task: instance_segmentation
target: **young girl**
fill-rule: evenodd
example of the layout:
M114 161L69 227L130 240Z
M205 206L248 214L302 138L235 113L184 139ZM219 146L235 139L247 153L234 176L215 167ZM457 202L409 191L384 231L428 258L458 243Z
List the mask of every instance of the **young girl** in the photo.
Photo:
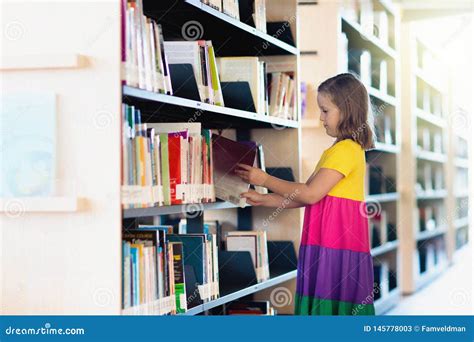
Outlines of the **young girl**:
M250 205L258 206L290 208L305 207L304 223L299 253L297 283L295 299L295 314L304 315L374 315L373 294L373 267L369 241L367 213L364 197L365 151L374 147L372 130L368 120L368 94L363 84L352 75L347 73L335 76L323 82L318 89L318 103L321 113L320 118L328 135L335 138L334 144L324 151L313 173L305 183L288 182L269 175L260 169L241 164L235 172L244 180L251 184L263 186L274 192L265 196L252 190L241 194Z

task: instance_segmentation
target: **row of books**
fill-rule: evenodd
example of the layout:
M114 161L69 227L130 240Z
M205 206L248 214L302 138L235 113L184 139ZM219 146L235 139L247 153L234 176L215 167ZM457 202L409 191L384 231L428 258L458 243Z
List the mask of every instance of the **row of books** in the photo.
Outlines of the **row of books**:
M250 89L249 99L244 99L243 103L250 102L255 107L249 110L248 105L238 108L256 112L263 115L269 115L292 119L296 119L296 82L293 71L283 70L278 70L267 71L266 63L257 57L228 57L216 58L214 48L211 41L207 40L187 41L164 41L161 26L151 19L143 15L142 0L128 0L125 5L124 40L125 59L124 64L124 81L127 85L165 94L173 95L172 79L175 74L183 71L172 67L179 65L183 66L188 65L192 66L191 74L185 82L192 90L186 95L193 94L193 80L189 77L194 76L200 101L219 106L225 106L221 82L248 82ZM235 107L236 102L242 102L242 94L237 94L233 89L229 89L230 105Z
M125 84L147 90L172 95L172 89L168 63L166 57L164 47L164 41L161 27L156 21L144 16L143 9L142 0L123 0L124 23L122 21L124 41L122 42L125 60L123 60L124 78Z
M201 2L213 8L230 16L235 19L240 20L240 7L239 0L201 0ZM252 0L253 5L252 12L252 17L254 25L256 29L266 33L266 0ZM247 19L245 13L243 19Z
M148 124L142 123L141 111L133 106L123 104L122 178L122 203L125 208L142 208L166 205L215 202L216 198L233 203L242 207L246 205L245 199L240 197L241 193L248 191L250 187L263 194L269 193L266 188L259 186L252 186L244 181L234 172L239 162L265 170L263 146L253 141L235 141L213 133L207 129L201 129L201 122L166 123Z
M380 165L366 163L365 182L365 191L366 195L373 195L396 192L396 180L395 178L384 173L384 168Z
M368 87L372 87L379 90L383 94L388 94L388 65L386 60L382 58L378 58L372 55L369 50L363 49L351 49L349 50L343 50L338 53L343 54L347 54L347 71L351 72L357 75L364 84ZM342 37L341 38L344 42L344 34L341 33ZM344 69L345 65L343 65Z
M199 303L218 298L219 294L219 285L218 252L216 235L207 233L199 234L173 234L173 226L160 225L158 226L141 226L137 229L130 229L123 232L123 308L125 309L146 304L151 304L163 299L174 298L174 304L168 307L168 313L182 313ZM188 293L196 282L197 286L193 293ZM187 282L186 277L191 277Z
M374 269L374 301L385 297L393 290L397 288L397 273L396 269L392 268L388 260L378 258L374 262L373 271Z
M270 278L269 267L269 262L267 244L267 238L266 231L235 231L231 232L227 232L226 241L226 251L249 251L251 256L258 282L264 281Z
M443 205L425 205L418 207L418 219L419 225L418 230L419 232L428 231L432 231L442 226L443 222L442 218L445 217L445 211Z
M343 0L343 13L344 17L353 22L360 24L364 34L371 36L376 36L383 44L388 45L389 43L389 22L387 12L384 10L377 10L372 0Z
M428 162L420 163L417 168L417 182L416 186L417 192L424 192L424 193L436 190L441 190L445 188L444 184L444 174L442 165L436 166Z
M276 310L272 307L270 301L256 300L239 300L229 303L225 308L224 314L229 315L240 315L263 316L273 316L277 314Z
M443 145L443 136L442 131L436 130L435 132L427 127L420 127L417 132L417 142L418 146L421 150L434 152L439 153L443 153L444 150Z
M443 238L438 238L425 242L419 243L417 248L419 260L419 272L420 274L433 272L438 265L444 264L447 262L447 258L445 246L445 242Z
M123 137L122 152L123 158L122 203L127 206L143 207L189 203L211 202L215 200L213 181L213 165L211 135L211 130L201 130L201 123L168 123L150 124L142 123L140 110L132 106L123 104Z
M388 216L386 210L380 210L380 212L377 212L374 216L369 219L369 236L371 244L371 248L375 248L385 244L385 243L397 240L397 235L396 226L388 220Z
M297 86L294 73L289 66L272 64L268 64L263 60L257 57L225 57L217 58L220 78L221 82L247 82L249 85L255 111L260 114L273 116L296 120L296 91Z
M456 230L456 249L459 249L464 246L468 243L469 235L469 228L467 225L466 227L459 229Z
M417 78L417 106L424 111L439 117L443 116L443 99L441 94L426 83L421 81Z
M388 144L395 144L395 138L394 140L395 134L394 127L392 127L392 118L390 115L382 113L375 113L374 117L374 121L376 140L383 143Z

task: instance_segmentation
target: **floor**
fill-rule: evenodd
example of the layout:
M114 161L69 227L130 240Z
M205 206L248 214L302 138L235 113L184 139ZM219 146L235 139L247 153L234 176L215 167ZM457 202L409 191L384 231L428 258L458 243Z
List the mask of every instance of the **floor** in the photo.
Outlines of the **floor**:
M431 283L412 295L403 297L400 303L390 311L386 312L386 315L473 315L473 259L472 246L466 246L457 252L454 258L454 263L450 267Z

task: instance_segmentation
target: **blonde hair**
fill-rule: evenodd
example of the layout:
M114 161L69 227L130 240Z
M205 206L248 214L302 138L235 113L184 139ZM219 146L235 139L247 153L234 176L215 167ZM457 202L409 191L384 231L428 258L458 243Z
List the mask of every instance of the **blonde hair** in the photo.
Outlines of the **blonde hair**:
M318 92L326 94L330 96L333 103L338 107L341 117L337 128L338 132L338 140L350 139L360 144L365 151L375 147L374 140L375 136L373 128L373 121L371 111L369 111L369 99L367 91L364 85L353 75L349 73L343 73L330 78L321 83L318 88Z

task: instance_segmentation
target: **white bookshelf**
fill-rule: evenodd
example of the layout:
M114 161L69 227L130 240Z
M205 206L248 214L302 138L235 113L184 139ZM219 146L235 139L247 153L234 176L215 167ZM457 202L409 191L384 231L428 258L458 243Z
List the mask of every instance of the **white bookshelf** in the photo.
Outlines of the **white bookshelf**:
M367 161L383 165L386 176L392 178L396 185L397 192L367 195L366 202L374 204L387 211L391 223L399 230L399 223L402 217L399 207L401 199L399 186L401 167L399 160L403 137L396 132L400 132L400 81L398 77L399 63L399 44L398 29L400 17L399 8L388 1L373 0L374 11L384 11L388 17L388 42L384 42L377 36L377 32L372 32L355 20L347 16L343 1L322 0L311 2L299 2L299 7L301 22L299 47L301 52L302 81L307 85L307 103L302 122L303 179L307 179L313 171L323 151L331 145L334 140L327 136L319 121L319 111L316 99L317 87L322 81L339 73L345 69L341 57L341 32L347 34L349 49L367 49L374 56L385 59L388 64L388 91L384 92L373 84L366 87L375 113L390 116L393 130L392 143L377 141L375 150L367 152ZM376 313L381 314L397 303L400 295L400 264L399 241L394 240L373 248L371 252L375 262L387 262L392 273L397 279L398 286L375 301Z
M452 257L453 235L453 218L451 212L453 197L452 185L453 175L450 169L453 164L448 120L449 106L449 76L438 52L428 46L416 34L414 24L409 21L403 21L401 26L402 96L402 135L405 143L402 149L402 162L405 169L402 186L405 190L402 206L406 228L401 230L402 272L402 293L407 294L412 293L432 281L445 269ZM441 184L436 184L436 172L442 176ZM428 223L432 217L426 217L432 212L436 224ZM434 141L441 138L441 144ZM426 226L421 226L422 220Z
M1 75L2 88L14 91L33 91L50 90L59 95L57 156L58 176L74 184L77 192L59 198L25 199L27 214L15 217L2 210L0 220L3 229L0 242L2 251L0 288L0 313L10 315L33 314L155 315L169 312L169 303L160 301L122 310L122 220L173 214L185 214L186 208L182 206L121 210L121 104L125 96L130 101L147 101L157 107L158 114L170 108L181 108L202 113L203 126L210 128L229 128L235 138L235 129L248 131L251 138L264 144L266 167L286 166L292 168L296 180L301 180L301 132L299 120L294 121L228 108L214 106L186 99L149 92L121 85L121 31L120 0L97 3L55 3L55 15L51 18L50 7L39 4L9 2L2 5L5 22L21 23L21 39L4 40L5 50L15 54L2 62ZM189 10L175 13L181 15L190 13L204 24L217 27L213 30L205 30L203 39L214 40L219 55L230 55L245 43L246 54L264 56L269 63L290 63L299 84L299 49L194 0L181 0L178 5ZM252 229L268 229L268 240L291 240L298 251L302 222L302 209L293 209L279 214L268 228L263 227L262 220L272 213L272 209L253 208ZM251 294L267 300L274 287L283 284L294 291L296 274L294 270L287 273L189 310L186 315L198 314L229 301ZM295 1L269 0L267 6L267 21L288 20L296 42L298 21ZM205 218L223 219L225 225L237 228L237 208L229 202L204 203L202 207ZM229 30L236 38L225 44L218 39L218 30ZM292 304L277 311L293 313ZM189 119L184 113L175 120L182 121ZM17 60L14 56L41 56ZM46 58L53 50L56 58ZM84 27L83 17L88 17L88 24ZM79 204L87 200L84 208ZM254 49L263 45L268 48Z

